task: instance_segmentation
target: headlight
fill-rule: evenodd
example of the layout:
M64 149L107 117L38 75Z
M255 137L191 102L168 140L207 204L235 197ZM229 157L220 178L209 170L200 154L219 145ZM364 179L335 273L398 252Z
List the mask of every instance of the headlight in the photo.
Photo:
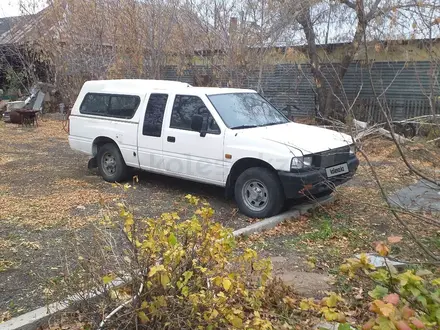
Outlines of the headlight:
M312 164L312 156L306 156L304 157L300 156L302 157L293 157L291 161L291 169L301 169L305 167L310 167Z
M350 155L354 155L356 152L356 145L350 145Z

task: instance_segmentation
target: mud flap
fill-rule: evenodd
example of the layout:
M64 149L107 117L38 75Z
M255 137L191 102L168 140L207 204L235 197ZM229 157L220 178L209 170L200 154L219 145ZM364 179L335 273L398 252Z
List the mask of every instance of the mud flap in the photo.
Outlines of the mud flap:
M97 161L96 157L91 158L88 162L88 169L94 169L98 167Z

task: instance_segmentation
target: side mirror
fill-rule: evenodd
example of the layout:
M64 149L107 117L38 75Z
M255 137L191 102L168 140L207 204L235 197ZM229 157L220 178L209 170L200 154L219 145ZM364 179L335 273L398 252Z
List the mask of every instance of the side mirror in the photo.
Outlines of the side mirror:
M205 135L206 137L206 127L204 127L204 117L200 115L195 115L192 117L191 124L191 129L195 131L200 132L200 136L204 137Z

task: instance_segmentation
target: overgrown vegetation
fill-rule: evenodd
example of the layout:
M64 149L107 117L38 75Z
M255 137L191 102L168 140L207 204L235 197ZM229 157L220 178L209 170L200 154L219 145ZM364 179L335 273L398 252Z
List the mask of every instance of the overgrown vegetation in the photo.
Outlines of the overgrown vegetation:
M63 294L72 293L72 288L86 290L99 286L105 294L91 311L80 312L83 324L91 328L111 328L122 325L129 328L168 329L273 329L302 329L311 328L322 320L340 322L339 329L344 330L353 326L365 329L403 330L412 329L436 329L440 324L440 274L423 267L398 269L389 264L384 268L377 269L369 263L365 253L358 259L349 259L340 268L340 276L347 275L346 281L352 286L361 285L369 290L361 291L355 298L349 291L329 292L323 299L303 298L279 280L271 278L271 261L259 258L256 252L245 245L237 245L231 230L211 221L214 210L205 202L194 196L189 195L185 198L198 209L193 214L183 219L176 213L164 213L159 218L136 219L125 203L120 203L119 220L105 215L99 230L101 237L110 237L115 230L123 231L125 239L123 243L105 239L101 241L107 243L96 257L80 256L78 263L67 276L59 281L53 281L49 293L54 294L61 289ZM326 239L333 235L328 219L324 219L319 231L306 239ZM388 237L388 243L379 242L376 246L377 252L384 257L388 256L390 248L388 244L397 245L403 237ZM127 190L131 187L126 184L123 188Z

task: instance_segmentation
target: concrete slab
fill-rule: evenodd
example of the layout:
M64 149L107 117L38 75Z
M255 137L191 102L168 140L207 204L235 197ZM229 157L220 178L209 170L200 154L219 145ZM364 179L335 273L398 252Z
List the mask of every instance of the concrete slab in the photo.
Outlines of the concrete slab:
M285 283L288 285L292 285L296 292L308 297L315 297L317 293L323 293L330 290L331 288L330 282L333 280L330 276L324 274L308 272L294 271L290 271L275 275L278 277Z
M83 299L92 300L100 297L105 292L99 289L88 292L83 292L69 297L64 301L60 301L49 305L45 307L41 307L29 312L13 318L5 322L0 324L0 330L34 330L47 325L48 320L56 315L69 309L74 303L82 300ZM125 280L118 279L108 284L111 287L116 288L128 282L126 278Z
M386 267L387 265L391 265L395 267L402 267L407 266L407 263L405 263L387 258L385 258L376 254L371 253L367 253L366 255L369 263L378 268ZM358 259L362 258L360 254L355 255L356 258Z
M329 323L331 322L323 322L325 323L321 323L315 326L314 330L339 330L339 325L340 327L341 323L335 322ZM349 329L355 330L357 329L349 325Z
M68 304L64 302L60 302L46 307L42 307L14 318L1 324L0 325L0 330L32 330L37 329L41 326L45 326L48 319L56 313L64 311L68 308Z
M390 197L389 198L390 203L394 206L406 209L412 211L423 211L440 212L440 187L433 184L425 180L420 180L419 182L413 185L404 188L400 190Z
M334 197L333 195L319 198L314 201L295 206L291 209L285 212L275 216L269 218L263 219L246 227L237 230L233 232L233 236L249 235L271 229L275 227L279 224L287 220L298 218L302 214L306 213L312 209L325 205L334 201Z

